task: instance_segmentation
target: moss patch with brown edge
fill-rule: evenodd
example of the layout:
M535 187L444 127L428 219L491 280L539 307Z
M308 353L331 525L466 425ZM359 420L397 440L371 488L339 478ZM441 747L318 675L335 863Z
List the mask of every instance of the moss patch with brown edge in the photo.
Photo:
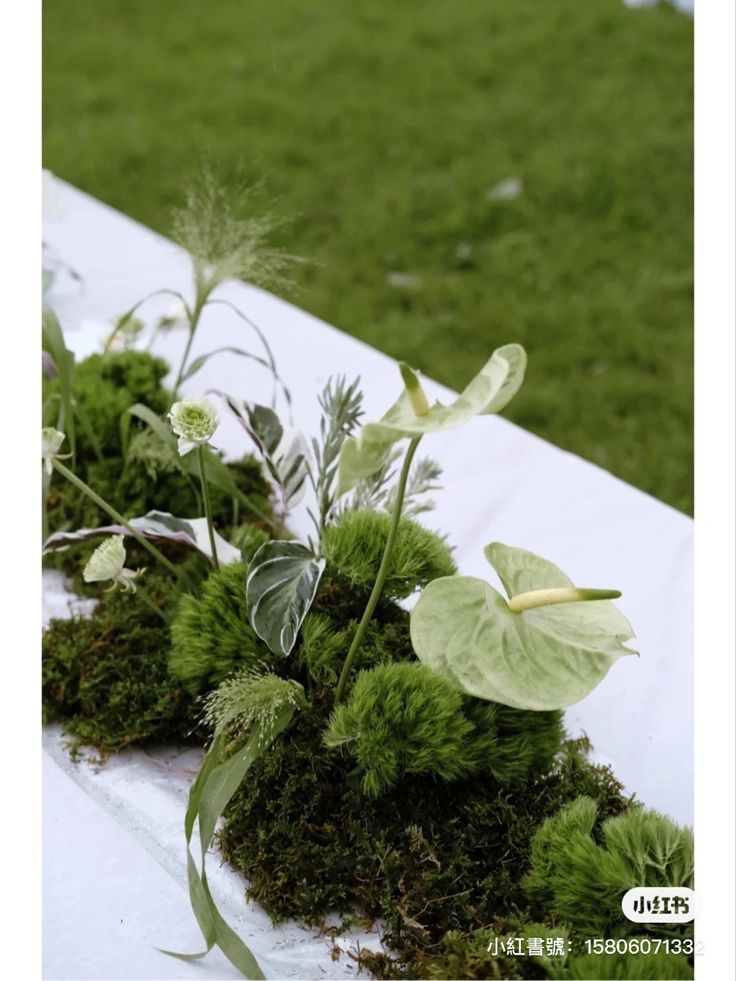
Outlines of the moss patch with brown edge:
M150 609L133 595L113 592L103 594L91 618L54 619L42 637L42 659L43 722L62 722L65 733L73 738L73 746L90 745L96 748L102 758L138 743L204 741L206 734L203 730L196 731L200 709L194 700L171 679L167 666L169 628ZM148 574L144 577L145 587L154 602L163 607L169 605L176 587L165 577Z

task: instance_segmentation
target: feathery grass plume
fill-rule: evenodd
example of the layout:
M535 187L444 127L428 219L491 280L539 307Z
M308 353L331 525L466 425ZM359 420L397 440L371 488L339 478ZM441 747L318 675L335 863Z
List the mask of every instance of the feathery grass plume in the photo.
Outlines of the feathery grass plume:
M270 656L268 649L258 638L249 623L245 592L247 567L245 563L235 562L211 573L204 585L200 596L183 595L179 603L176 615L171 625L171 647L169 653L169 669L173 677L193 695L212 688L241 666L255 667Z
M346 511L337 524L328 526L325 530L322 543L322 553L327 562L327 574L347 582L352 588L370 591L381 563L392 518L387 512L367 511ZM383 595L387 599L404 598L434 579L455 574L457 569L444 539L408 518L401 518Z
M226 186L212 166L202 165L186 193L184 205L175 209L172 218L172 237L190 253L198 286L208 294L225 279L238 278L265 288L284 290L294 283L288 271L297 264L305 261L301 258L269 244L273 234L288 222L268 212L255 214L254 199L261 185L233 187Z
M649 886L670 886L693 887L693 838L691 830L677 826L671 819L650 810L633 808L624 814L607 819L598 827L598 807L591 798L581 797L547 820L536 833L531 847L531 867L523 882L524 888L533 906L545 916L556 916L574 925L582 934L594 936L620 936L640 931L642 926L626 919L621 909L621 898L629 888Z
M463 704L463 712L474 724L475 728L470 747L476 759L478 773L487 772L500 783L511 783L523 780L531 773L542 774L548 772L561 747L564 736L562 711L534 711L520 710L496 703L468 697Z
M204 703L203 722L214 730L224 732L229 739L239 739L248 734L255 722L267 728L274 722L279 711L287 705L302 707L306 704L302 686L294 680L282 678L261 668L245 667L224 681L206 697Z
M355 758L363 775L362 786L366 794L375 797L393 787L405 775L432 774L447 780L457 779L472 771L474 762L467 750L467 740L474 726L461 712L462 695L448 687L441 677L417 662L382 665L359 674L346 702L336 708L323 739L328 747L342 747Z

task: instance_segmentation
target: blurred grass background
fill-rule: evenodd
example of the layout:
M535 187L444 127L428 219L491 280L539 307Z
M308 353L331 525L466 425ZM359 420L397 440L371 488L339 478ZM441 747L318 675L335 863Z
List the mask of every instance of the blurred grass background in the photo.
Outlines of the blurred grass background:
M44 5L44 166L158 231L168 232L170 210L204 154L232 175L240 168L254 181L263 177L280 214L295 217L285 239L290 249L315 261L299 271L296 304L456 388L462 387L496 345L518 339L531 355L527 382L505 414L521 425L596 463L687 513L692 511L692 20L667 6L631 11L618 0L425 0L421 3L331 0L48 0Z

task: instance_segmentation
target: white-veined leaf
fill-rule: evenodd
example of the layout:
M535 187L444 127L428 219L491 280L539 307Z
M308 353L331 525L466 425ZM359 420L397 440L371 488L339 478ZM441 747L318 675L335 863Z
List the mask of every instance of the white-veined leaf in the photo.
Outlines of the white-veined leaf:
M288 655L294 646L302 623L314 599L325 565L324 559L318 558L306 547L297 542L281 541L270 541L261 546L251 562L246 583L246 593L252 628L274 653Z

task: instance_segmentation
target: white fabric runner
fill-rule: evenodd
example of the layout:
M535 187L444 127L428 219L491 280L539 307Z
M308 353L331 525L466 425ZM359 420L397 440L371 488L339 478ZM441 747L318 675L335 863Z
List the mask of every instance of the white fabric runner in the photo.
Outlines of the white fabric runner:
M531 549L556 563L579 585L622 588L620 607L633 624L641 657L621 659L595 692L565 715L569 733L590 735L599 761L611 762L617 775L640 800L684 823L692 823L692 525L689 518L579 458L558 449L499 417L478 419L461 430L425 439L422 450L440 461L445 471L435 510L424 517L426 524L447 534L462 573L495 579L481 552L493 540ZM58 732L51 730L45 740L52 757L46 789L47 822L46 881L45 978L237 977L216 955L197 965L171 961L151 948L150 944L198 949L197 933L185 893L170 889L171 878L185 882L182 822L188 780L162 769L176 754L158 753L156 763L138 750L95 771L86 764L72 765L61 750ZM54 252L83 276L82 288L61 276L49 297L65 329L68 344L80 357L100 349L111 319L151 291L167 286L190 296L187 256L173 244L68 185L61 185L59 220L47 223L43 236ZM307 433L316 432L319 416L316 395L331 374L361 375L368 419L378 418L401 390L395 363L377 351L266 292L233 281L216 294L235 303L264 330L294 397L294 418ZM331 961L328 942L294 926L275 930L261 911L242 904L242 884L230 870L222 869L213 878L216 897L261 960L268 977L353 977L358 975L351 960ZM213 358L183 389L194 396L214 387L253 401L269 403L272 388L267 373L244 359L224 353ZM257 341L244 324L224 306L213 306L204 316L192 355L231 345L257 351ZM240 427L224 414L214 442L234 458L249 449ZM92 861L73 866L60 854L64 841L68 851L91 849L116 884L101 891ZM180 329L159 339L153 350L177 365L186 338ZM143 306L141 315L150 323L171 304L164 296ZM66 605L57 577L47 577L54 614ZM296 533L310 530L303 505L289 522ZM107 918L99 933L84 929L86 917ZM427 381L429 396L449 399L452 392ZM124 865L116 864L118 847L126 853ZM115 940L110 924L123 918ZM60 766L85 793L71 787ZM360 941L378 947L376 935ZM493 347L515 339L498 336Z

